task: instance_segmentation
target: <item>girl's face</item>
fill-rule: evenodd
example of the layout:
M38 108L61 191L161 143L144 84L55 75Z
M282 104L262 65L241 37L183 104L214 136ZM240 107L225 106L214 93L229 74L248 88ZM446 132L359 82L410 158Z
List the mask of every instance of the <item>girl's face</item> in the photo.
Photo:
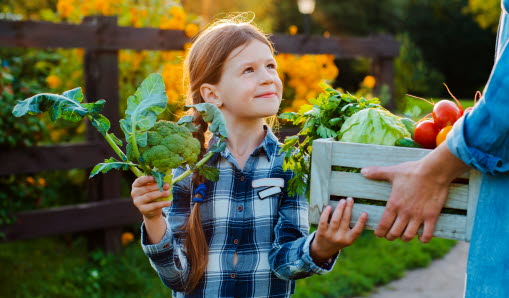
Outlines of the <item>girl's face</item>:
M239 47L233 50L228 57L226 62L223 67L223 72L220 81L215 85L209 85L209 90L201 90L208 96L204 96L205 100L212 103L217 103L221 105L221 109L225 115L241 118L263 118L277 114L282 97L282 83L276 70L276 62L268 46L260 41L253 40L247 44Z

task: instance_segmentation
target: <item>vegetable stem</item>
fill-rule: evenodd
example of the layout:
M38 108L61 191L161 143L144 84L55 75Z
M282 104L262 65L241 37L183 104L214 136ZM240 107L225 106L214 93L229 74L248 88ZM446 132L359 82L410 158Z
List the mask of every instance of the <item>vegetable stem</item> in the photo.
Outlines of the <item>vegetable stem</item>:
M179 176L174 179L173 178L172 185L173 185L178 182L190 175L190 174L204 164L213 156L215 152L208 152L194 167L187 170Z

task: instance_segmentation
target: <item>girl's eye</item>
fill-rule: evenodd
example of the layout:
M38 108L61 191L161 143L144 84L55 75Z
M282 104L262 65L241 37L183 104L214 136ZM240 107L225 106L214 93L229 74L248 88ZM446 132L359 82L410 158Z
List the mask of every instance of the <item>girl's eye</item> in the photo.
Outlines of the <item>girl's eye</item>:
M276 67L276 65L272 63L271 63L267 65L268 68L275 69Z
M254 71L255 70L251 67L249 67L245 69L243 73L249 73Z

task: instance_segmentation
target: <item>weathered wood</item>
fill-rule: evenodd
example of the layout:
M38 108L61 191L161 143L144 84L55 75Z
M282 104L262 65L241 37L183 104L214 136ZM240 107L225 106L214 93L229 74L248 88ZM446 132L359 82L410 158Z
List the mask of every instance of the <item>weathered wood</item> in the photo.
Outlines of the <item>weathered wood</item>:
M332 160L327 164L322 162L322 168L330 169L334 166L359 168L373 166L387 166L420 159L432 151L414 148L408 148L351 143L337 142L332 139L324 139L313 142L313 149L312 164L315 160L321 160L323 147L332 148ZM324 208L319 206L331 205L336 206L338 201L330 201L330 195L381 201L387 201L391 192L392 186L386 181L374 181L364 178L361 174L336 171L332 171L328 178L329 182L323 184L317 183L311 190L311 199L310 206L315 207L314 213L321 212ZM435 227L434 236L437 237L469 241L474 218L481 177L477 171L473 170L461 177L468 177L468 185L452 183L449 189L449 199L444 207L463 210L467 210L467 215L441 214ZM365 204L361 202L355 204L353 217L352 221L356 221L361 212L367 212L369 217L366 229L375 229L380 219L385 207ZM323 177L317 175L318 170L311 173L311 181L317 180L324 181ZM317 217L313 216L309 218L311 223L318 223ZM325 191L329 195L327 204L322 197ZM317 149L318 155L314 155Z
M393 37L386 35L381 35L366 37L335 37L325 38L320 36L298 35L293 36L280 34L273 34L270 38L274 44L276 51L281 53L304 54L332 54L337 58L375 57L397 57L399 54L399 43Z
M328 192L331 173L332 150L331 146L332 142L321 142L321 140L316 140L315 142L320 144L320 146L313 146L313 157L311 165L311 191L313 199L309 211L310 220L318 223L322 209L329 203L330 193Z
M465 234L466 218L465 216L449 214L443 214L439 216L433 235L434 237L452 239L465 241ZM381 218L384 208L385 207L379 206L358 204L354 204L352 212L351 224L352 228L357 221L362 212L368 213L368 219L364 229L375 230ZM331 201L329 204L335 208L339 201ZM421 235L423 231L422 225L418 230L418 234Z
M0 20L0 46L13 47L40 48L89 48L109 50L127 49L140 50L182 50L184 45L189 39L182 30L163 30L156 28L144 28L120 27L116 25L91 23L85 24L74 24L58 23L35 21L10 21Z
M103 161L103 160L111 155L112 150L101 145L101 142L89 142L91 143L57 145L53 146L43 146L23 148L19 148L1 152L0 157L0 175L31 173L52 170L66 170L76 168L82 168L89 167Z
M392 190L392 187L390 183L385 181L376 181L364 178L362 174L333 171L329 179L329 194L339 196L351 197L381 201L387 201ZM469 190L469 185L459 184L452 183L449 188L449 196L445 206L447 208L452 208L456 209L467 210Z
M0 231L5 232L6 238L2 241L11 241L69 233L113 227L138 223L142 223L142 216L134 205L131 198L124 199L114 199L48 209L21 212L17 214L17 220L15 224L7 226Z
M191 42L182 30L163 30L156 28L144 28L124 27L108 24L87 23L82 25L33 21L10 21L0 20L0 46L20 47L55 48L89 48L111 50L125 49L146 50L182 50L185 43ZM270 38L275 45L277 51L281 53L308 54L332 54L339 58L372 57L396 57L399 53L399 44L393 37L386 35L381 35L366 37L335 37L327 38L319 36L273 34Z
M433 150L414 148L377 145L340 142L333 142L332 149L332 165L345 167L360 168L372 166L389 166L405 162L419 160L428 154ZM463 178L468 178L468 172L459 176ZM328 139L327 140L332 141L332 139Z
M372 59L372 73L377 81L374 90L375 95L379 96L381 91L382 86L386 85L389 89L390 100L383 105L388 109L393 111L396 107L395 97L394 78L394 61L392 57L382 56L377 56Z
M479 197L482 179L480 172L471 169L470 178L468 199L467 216L466 237L466 241L470 241L474 224L476 211L478 202L478 197Z

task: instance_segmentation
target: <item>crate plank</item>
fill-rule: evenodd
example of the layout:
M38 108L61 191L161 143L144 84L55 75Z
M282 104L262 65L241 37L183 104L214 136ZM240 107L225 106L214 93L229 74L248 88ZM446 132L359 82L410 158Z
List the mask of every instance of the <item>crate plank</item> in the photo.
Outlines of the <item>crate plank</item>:
M433 150L425 149L390 146L341 142L331 141L334 139L326 139L327 141L332 142L332 166L338 166L360 168L374 166L389 166L405 162L419 160L428 154ZM468 178L468 173L460 176L462 178Z
M364 178L362 174L333 171L331 174L329 184L329 192L331 195L351 197L383 201L387 201L392 189L391 183L384 181L375 181ZM461 184L451 184L449 191L449 198L444 207L465 210L467 210L469 185Z
M440 215L435 227L434 237L444 238L465 241L466 216L447 214ZM381 206L368 205L354 204L352 212L351 226L353 227L362 212L368 212L368 221L367 221L364 229L375 230L385 208ZM329 204L335 208L339 201L331 201ZM422 226L417 233L420 235L422 234Z
M476 171L475 169L470 172L471 177L469 185L469 192L468 201L467 216L466 239L466 241L470 241L472 233L473 227L480 190L482 179L480 172Z
M312 159L311 172L311 176L314 177L311 181L311 191L313 194L314 205L310 206L310 218L317 221L319 218L324 206L328 204L330 197L328 190L329 188L328 184L330 180L331 172L331 148L332 144L329 142L323 142L322 146L315 147L313 153L315 157Z

